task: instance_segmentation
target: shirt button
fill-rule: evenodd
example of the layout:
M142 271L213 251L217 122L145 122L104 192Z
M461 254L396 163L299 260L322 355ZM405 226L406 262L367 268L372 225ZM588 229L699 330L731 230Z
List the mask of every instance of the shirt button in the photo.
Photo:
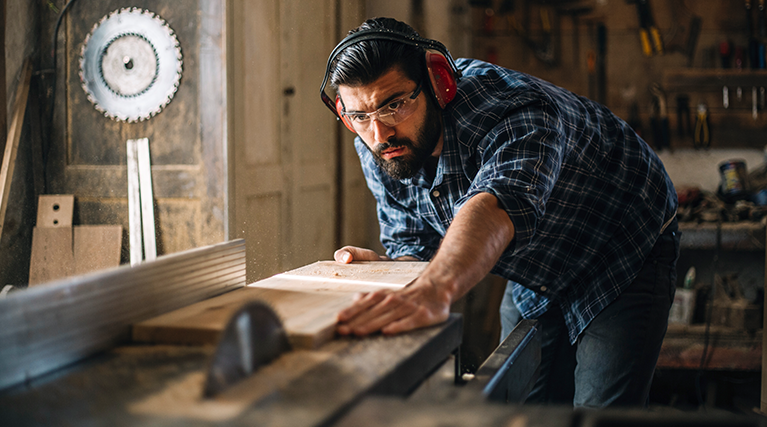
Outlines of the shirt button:
M541 292L545 292L547 291L547 287L545 286L541 286L540 289Z
M438 190L434 190L436 191L433 191L432 196L436 198L440 196L440 192Z

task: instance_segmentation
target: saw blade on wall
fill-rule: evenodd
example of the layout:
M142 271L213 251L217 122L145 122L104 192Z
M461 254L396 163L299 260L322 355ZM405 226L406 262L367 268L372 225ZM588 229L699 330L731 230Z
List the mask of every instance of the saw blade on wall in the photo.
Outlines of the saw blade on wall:
M146 120L158 114L173 98L180 82L182 70L182 56L180 46L173 30L160 17L149 11L138 8L125 8L115 11L102 18L92 29L86 38L81 50L80 65L80 78L84 91L97 110L112 119L131 123Z

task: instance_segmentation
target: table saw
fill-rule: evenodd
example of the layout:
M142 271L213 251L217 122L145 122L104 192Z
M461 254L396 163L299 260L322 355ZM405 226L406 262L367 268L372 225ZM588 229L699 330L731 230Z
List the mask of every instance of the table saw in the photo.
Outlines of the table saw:
M335 314L356 292L407 286L425 267L425 263L351 263L319 262L250 284L245 284L245 242L239 240L165 256L133 267L126 266L60 281L13 293L0 301L0 425L57 425L162 426L233 425L296 426L333 425L495 425L534 426L618 425L606 421L627 419L610 412L585 413L566 408L520 406L535 380L540 360L540 337L535 320L524 320L469 379L459 377L457 358L462 332L462 316L454 314L441 324L394 336L342 337L334 336ZM218 388L207 389L221 367L241 373ZM278 347L263 344L271 339L286 347L255 364L256 356ZM764 425L760 419L737 419L738 425ZM714 427L717 417L699 417L694 420Z

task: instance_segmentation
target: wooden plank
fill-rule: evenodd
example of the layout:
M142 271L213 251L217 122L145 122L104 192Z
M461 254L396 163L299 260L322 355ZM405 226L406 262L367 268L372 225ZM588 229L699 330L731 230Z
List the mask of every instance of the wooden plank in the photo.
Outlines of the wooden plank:
M126 144L127 158L128 192L129 224L129 230L130 264L135 265L140 264L143 259L142 237L141 226L141 217L138 168L136 140L127 140Z
M70 276L74 273L73 244L73 231L71 227L48 228L44 227L34 227L30 261L29 285L34 286Z
M353 295L348 293L316 292L303 292L264 288L252 285L142 322L133 326L132 336L134 341L160 344L215 345L233 313L247 302L255 300L265 301L272 306L282 320L289 339L294 348L315 348L331 339L335 335L336 315L340 310L350 305L353 300Z
M38 199L37 219L36 226L49 228L54 227L72 227L72 223L74 203L74 195L40 195Z
M200 345L215 344L232 314L245 302L255 300L264 300L272 306L281 318L291 343L297 348L315 348L333 338L335 331L337 312L350 305L356 292L365 292L385 288L394 289L401 288L412 281L421 273L428 263L422 262L360 262L349 264L340 264L333 261L321 261L254 283L245 288L136 324L133 328L133 341L172 344Z
M16 92L16 97L13 109L13 117L9 129L4 152L0 169L0 238L4 229L5 218L17 152L24 120L32 71L32 64L30 59L28 58L23 65L18 86Z
M120 263L122 240L122 226L118 225L88 225L74 227L74 261L75 269L74 274L78 275L110 268L118 267Z
M363 292L368 292L383 288L394 289L402 288L417 278L427 266L429 262L393 262L389 261L363 262L356 262L349 264L342 264L331 261L319 261L309 265L267 278L256 283L261 287L305 291Z

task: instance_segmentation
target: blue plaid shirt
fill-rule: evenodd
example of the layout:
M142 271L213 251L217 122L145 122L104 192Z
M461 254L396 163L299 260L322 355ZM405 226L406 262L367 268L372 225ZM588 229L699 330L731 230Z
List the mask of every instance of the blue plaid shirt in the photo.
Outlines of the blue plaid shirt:
M430 261L460 207L475 194L486 192L495 195L515 226L515 237L491 272L514 282L513 297L524 318L538 318L553 302L560 305L573 343L590 321L632 282L657 239L664 223L672 218L677 208L676 192L659 158L624 122L601 105L537 78L476 60L461 59L456 62L463 72L456 97L443 112L444 144L435 176L428 176L423 169L411 179L395 180L379 168L359 137L354 141L369 188L376 198L382 241L389 257L411 256Z

